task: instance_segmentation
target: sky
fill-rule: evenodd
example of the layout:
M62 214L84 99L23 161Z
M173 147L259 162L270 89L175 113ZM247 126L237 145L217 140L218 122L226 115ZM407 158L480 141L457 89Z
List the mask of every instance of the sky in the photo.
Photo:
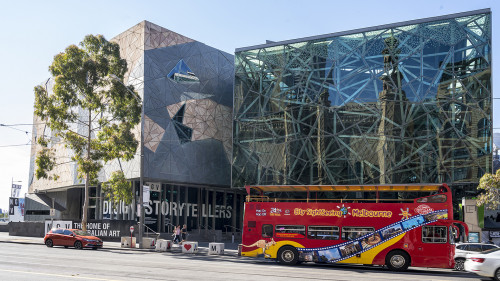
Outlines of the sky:
M500 9L500 1L476 0L454 0L386 1L358 0L342 1L314 0L300 1L296 0L208 1L204 0L176 1L91 0L81 1L26 1L13 1L3 1L0 11L0 24L3 28L0 37L0 144L0 208L7 211L12 181L22 184L21 194L27 193L29 172L31 131L33 121L34 87L50 78L48 67L52 63L53 57L72 44L77 44L88 34L101 34L110 39L140 22L146 20L231 54L238 48L262 44L267 40L280 41L393 23L488 8L493 12L493 46L499 46L499 17L495 15ZM500 133L500 117L496 113L500 105L500 100L494 100L494 133ZM493 71L493 84L498 85L499 74ZM500 61L500 54L493 49L493 61ZM493 96L500 98L500 93Z

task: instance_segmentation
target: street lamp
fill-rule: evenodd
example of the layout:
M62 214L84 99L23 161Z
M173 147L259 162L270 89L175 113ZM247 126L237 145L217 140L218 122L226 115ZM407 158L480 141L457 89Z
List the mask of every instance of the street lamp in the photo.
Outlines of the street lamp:
M144 155L143 151L144 135L143 128L144 130L144 102L139 99L136 94L132 91L123 83L121 79L114 74L111 74L108 76L117 81L125 87L129 93L133 95L141 105L141 127L140 132L141 136L140 145L140 186L139 197L140 195L139 204L139 210L140 216L139 218L138 233L139 246L141 249L145 247L142 242L144 226L144 215L143 194L143 163Z

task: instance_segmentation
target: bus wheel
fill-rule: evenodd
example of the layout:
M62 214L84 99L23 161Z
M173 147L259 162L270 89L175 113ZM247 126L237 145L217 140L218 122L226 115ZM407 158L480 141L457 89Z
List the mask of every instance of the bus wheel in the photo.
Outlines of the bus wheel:
M391 251L386 257L386 264L389 269L393 271L404 271L409 267L410 263L410 257L406 252L402 251Z
M297 249L291 246L284 246L279 249L278 254L278 261L280 264L287 265L293 265L297 264L298 260L298 254Z

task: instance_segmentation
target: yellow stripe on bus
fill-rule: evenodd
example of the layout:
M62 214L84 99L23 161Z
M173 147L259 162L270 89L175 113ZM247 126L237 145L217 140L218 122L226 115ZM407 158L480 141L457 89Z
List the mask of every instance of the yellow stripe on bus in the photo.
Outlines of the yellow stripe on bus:
M372 264L375 257L382 251L391 246L399 241L404 237L406 233L403 233L385 242L380 245L369 250L365 252L361 253L361 257L357 257L355 256L345 260L339 261L338 263L366 264ZM270 246L265 252L266 257L271 258L277 258L277 253L279 249L283 246L288 245L293 246L297 248L305 248L304 246L294 241L285 240L283 241L276 242L276 245ZM263 248L259 248L251 251L242 251L241 255L249 257L256 257L263 254Z
M287 245L293 246L297 248L304 248L304 246L296 242L287 240L282 240L284 241L279 241L274 245L265 250L265 255L269 258L275 258L277 257L277 253L280 247ZM241 255L244 256L252 257L256 257L263 254L263 250L262 248L258 248L258 249L250 251L242 251Z

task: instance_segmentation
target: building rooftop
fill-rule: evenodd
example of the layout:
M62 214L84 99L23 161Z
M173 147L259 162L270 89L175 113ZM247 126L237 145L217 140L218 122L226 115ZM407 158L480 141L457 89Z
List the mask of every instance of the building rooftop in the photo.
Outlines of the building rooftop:
M449 19L487 13L491 13L490 8L483 9L470 11L439 16L419 19L400 22L357 29L326 34L313 36L281 41L276 42L267 40L265 44L256 45L247 47L236 48L235 52L239 52L263 48L278 46L286 44L290 44L326 38L349 35L359 33L402 26L409 25L419 24L423 23Z

